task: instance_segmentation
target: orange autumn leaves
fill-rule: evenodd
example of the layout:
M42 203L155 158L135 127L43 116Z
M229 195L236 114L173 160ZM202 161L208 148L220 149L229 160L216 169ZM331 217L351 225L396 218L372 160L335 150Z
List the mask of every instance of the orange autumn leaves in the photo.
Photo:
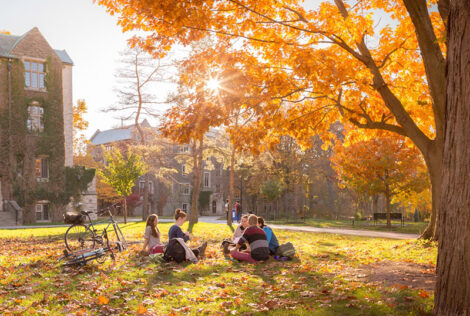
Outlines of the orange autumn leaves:
M360 141L349 146L345 146L339 142L335 146L335 154L331 159L333 167L337 173L340 181L343 185L351 188L357 192L372 195L383 193L387 194L391 197L399 195L402 199L421 192L426 189L429 189L429 181L424 162L418 150L413 146L409 146L402 137L386 137L382 136L367 140Z
M364 38L371 44L369 50L373 61L378 68L385 82L424 134L432 138L435 128L430 95L414 29L402 1L362 1L355 5L345 4L349 16L345 19L335 4L325 1L314 7L295 0L274 1L270 0L214 1L200 1L184 2L168 0L155 2L123 0L95 0L99 4L105 6L109 13L117 16L119 25L126 31L145 31L144 36L132 38L131 45L138 45L158 57L166 54L173 45L180 44L187 46L213 34L213 51L209 54L197 56L193 63L200 65L213 64L220 52L225 52L235 58L230 62L219 58L218 64L236 68L251 76L250 84L260 89L248 93L251 98L266 95L262 102L248 102L243 109L251 108L250 114L256 117L253 124L244 127L237 135L251 142L249 135L256 135L255 141L265 137L268 142L275 141L275 136L286 132L306 142L313 132L329 134L329 125L339 119L364 124L368 120L397 126L394 117L375 88L372 74L368 66L358 55L356 44ZM437 34L442 34L443 22L434 16L432 22ZM230 86L237 89L237 82Z

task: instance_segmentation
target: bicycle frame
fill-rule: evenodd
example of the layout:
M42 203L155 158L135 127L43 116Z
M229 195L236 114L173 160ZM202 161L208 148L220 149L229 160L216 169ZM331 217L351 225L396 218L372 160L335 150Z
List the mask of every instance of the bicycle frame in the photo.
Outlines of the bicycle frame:
M109 227L112 226L114 227L115 224L119 224L114 220L114 218L111 212L110 208L115 206L117 203L107 207L108 215L109 213L109 218L104 219L95 221L94 224L88 213L85 214L88 219L89 223L90 224L86 224L87 227L91 229L94 234L96 234L96 237L99 237L99 240L95 240L102 244L102 240L104 235L108 230ZM99 230L95 228L95 225L101 224L103 223L107 223L107 225L102 231L100 235L98 235L95 233Z
M104 228L103 233L104 238L106 241L106 247L96 249L92 250L88 250L78 253L65 253L65 256L59 258L59 261L67 258L67 262L63 263L64 266L75 265L84 265L88 262L93 260L97 260L103 257L108 253L109 253L112 259L115 260L115 255L114 257L113 248L109 244L109 240L107 234L107 230ZM118 250L120 250L118 244ZM101 264L102 262L97 261Z

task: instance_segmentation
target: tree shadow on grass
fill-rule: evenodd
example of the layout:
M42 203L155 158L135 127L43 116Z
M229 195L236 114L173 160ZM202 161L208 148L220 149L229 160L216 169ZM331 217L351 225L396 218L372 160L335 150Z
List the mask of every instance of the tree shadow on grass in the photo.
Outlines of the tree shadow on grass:
M165 282L175 283L183 281L190 282L197 282L199 278L204 278L213 276L215 274L219 274L225 272L227 266L218 264L214 265L205 265L203 269L191 270L193 269L185 269L189 266L193 264L189 262L183 262L179 264L172 262L168 263L161 263L160 265L164 270L149 276L148 280L149 286Z
M189 222L188 226L188 230L191 234L193 231L193 230L195 223Z

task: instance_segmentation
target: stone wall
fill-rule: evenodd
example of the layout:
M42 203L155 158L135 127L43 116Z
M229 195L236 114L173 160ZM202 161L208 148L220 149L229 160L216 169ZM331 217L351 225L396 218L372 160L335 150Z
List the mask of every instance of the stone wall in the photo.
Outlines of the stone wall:
M62 73L63 95L63 108L64 126L65 166L73 166L73 114L72 110L73 106L72 79L72 66L63 64Z

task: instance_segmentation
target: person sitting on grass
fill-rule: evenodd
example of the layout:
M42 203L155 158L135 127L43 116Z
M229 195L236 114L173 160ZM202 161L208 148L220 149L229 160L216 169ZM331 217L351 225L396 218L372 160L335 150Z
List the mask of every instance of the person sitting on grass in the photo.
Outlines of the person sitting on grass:
M258 220L256 215L250 215L248 218L248 222L249 226L245 229L243 234L236 246L230 253L233 258L241 261L245 261L255 263L258 261L264 261L269 259L269 248L265 232L260 228L257 225ZM243 251L239 251L240 247L247 242L249 245L249 249Z
M278 240L273 231L270 227L265 225L265 222L263 217L258 217L258 227L259 227L264 230L264 231L266 235L269 247L270 253L271 255L275 255L276 251L279 246L279 244Z
M221 248L223 248L223 251L224 255L228 255L230 252L229 248L235 247L236 244L242 236L244 231L248 226L248 215L243 215L241 218L241 223L235 230L233 235L232 240L228 239L223 240ZM239 249L242 250L246 249L246 245L244 245Z
M160 241L160 232L158 228L158 214L152 214L147 217L145 232L144 237L144 245L141 253L145 253L148 246L148 254L163 253L163 246Z
M169 228L169 240L176 238L181 238L185 242L189 241L191 237L189 232L183 232L181 227L187 218L187 214L179 208L175 210L175 224ZM205 258L205 250L207 246L207 242L204 242L201 246L197 248L191 249L195 256L201 258Z
M243 215L241 218L241 222L234 232L233 237L232 239L234 244L238 242L238 241L242 236L244 232L245 229L249 226L248 223L248 215Z

